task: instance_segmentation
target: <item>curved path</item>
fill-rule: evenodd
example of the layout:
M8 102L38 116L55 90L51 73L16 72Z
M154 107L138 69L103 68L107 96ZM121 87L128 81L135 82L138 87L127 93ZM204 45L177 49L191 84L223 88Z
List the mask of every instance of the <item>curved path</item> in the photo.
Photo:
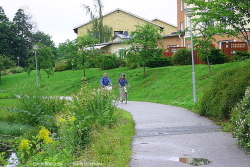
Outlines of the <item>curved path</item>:
M237 141L230 133L222 132L219 126L213 124L213 122L208 119L191 112L189 110L177 107L155 103L143 102L137 102L129 101L128 104L119 104L118 107L131 113L136 124L136 133L133 138L132 149L133 153L130 164L131 167L186 167L194 166L194 162L198 165L205 165L211 167L250 167L250 155L245 153L247 152L237 145Z

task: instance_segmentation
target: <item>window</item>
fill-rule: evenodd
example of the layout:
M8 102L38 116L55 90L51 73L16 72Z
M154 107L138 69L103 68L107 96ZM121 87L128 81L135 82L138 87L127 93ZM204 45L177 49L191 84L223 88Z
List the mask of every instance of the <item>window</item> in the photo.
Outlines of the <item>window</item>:
M183 11L184 9L184 4L182 0L181 0L180 5L180 11Z
M205 23L207 22L201 22L200 24L200 28L203 28L214 27L214 21L210 21L210 22Z
M220 41L219 44L219 48L222 49L222 46L227 43L229 42L233 42L233 40L228 40L224 41Z
M168 48L173 47L179 47L179 45L167 45Z
M114 31L114 36L116 36L118 34L123 34L123 31Z
M184 22L180 22L180 30L183 31L184 31L185 27Z

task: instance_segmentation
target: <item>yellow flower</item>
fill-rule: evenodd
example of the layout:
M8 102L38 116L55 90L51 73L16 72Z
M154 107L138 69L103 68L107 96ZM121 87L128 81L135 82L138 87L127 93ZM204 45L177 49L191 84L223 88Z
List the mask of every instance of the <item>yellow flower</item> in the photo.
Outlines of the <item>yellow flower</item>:
M60 123L62 123L66 122L66 119L65 119L61 117L59 120Z
M21 143L20 144L19 149L23 150L24 149L28 147L29 145L29 140L25 139L22 139Z
M52 139L48 136L51 134L45 127L40 127L43 128L39 131L38 138L43 140L45 144L52 143L53 143Z
M74 122L76 119L73 115L69 120L70 122Z

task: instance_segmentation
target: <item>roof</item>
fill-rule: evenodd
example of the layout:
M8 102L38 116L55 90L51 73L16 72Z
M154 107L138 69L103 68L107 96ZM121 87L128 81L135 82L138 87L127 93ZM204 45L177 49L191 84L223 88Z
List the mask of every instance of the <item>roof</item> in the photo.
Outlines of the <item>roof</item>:
M129 35L121 34L116 34L116 36L120 37L122 39L128 39L129 37Z
M126 11L120 8L118 8L102 16L104 17L116 11L121 11L128 14L138 18L145 21L155 25L163 29L164 29L164 27L158 24L154 23L149 20L143 18L132 13ZM75 33L77 33L77 29L80 27L85 25L91 22L92 20L89 21L84 23L78 26L73 29Z
M174 26L172 27L177 27L177 26L162 20L157 18L156 18L151 21L151 22L155 20L157 20L169 25Z

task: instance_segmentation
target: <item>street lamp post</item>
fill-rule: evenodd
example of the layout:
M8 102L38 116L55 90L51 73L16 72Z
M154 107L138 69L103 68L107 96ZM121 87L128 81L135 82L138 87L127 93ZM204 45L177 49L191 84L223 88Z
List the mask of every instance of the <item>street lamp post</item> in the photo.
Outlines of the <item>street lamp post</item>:
M189 18L190 22L190 35L191 41L190 45L191 49L192 63L192 77L193 93L193 100L195 104L196 101L196 82L195 75L194 60L194 53L193 42L192 27L192 20L191 22L192 14L192 8L185 8L184 11L187 17Z
M18 68L19 66L19 61L20 57L17 57L18 61Z
M34 45L33 48L35 52L35 56L36 70L36 86L38 86L38 69L37 58L37 54L36 50L38 49L38 45Z

